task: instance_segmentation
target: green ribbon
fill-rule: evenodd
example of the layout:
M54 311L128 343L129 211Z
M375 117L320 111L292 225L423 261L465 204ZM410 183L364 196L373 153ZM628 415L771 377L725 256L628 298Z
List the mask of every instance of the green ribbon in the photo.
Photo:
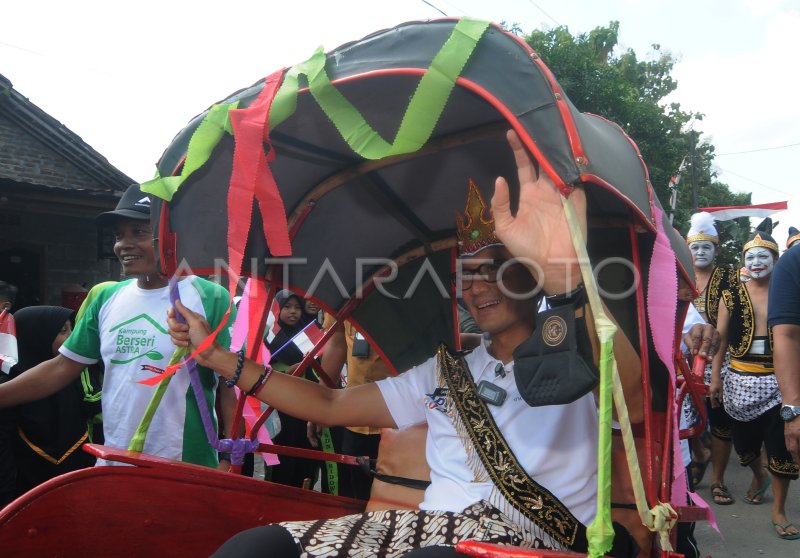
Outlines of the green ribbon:
M613 339L618 327L607 317L599 293L596 280L592 271L584 237L574 205L571 200L561 196L562 205L578 260L591 309L594 317L595 328L600 344L599 370L600 374L598 402L599 410L598 451L598 462L597 466L598 486L595 518L587 528L588 554L589 558L602 558L613 546L614 532L611 515L612 432L613 407L612 390L615 376L617 373ZM620 418L621 423L628 420L626 414Z
M100 401L102 396L102 390L95 390L95 386L93 386L91 376L87 367L80 373L80 380L83 392L83 401L90 403Z
M158 169L154 178L140 185L141 190L169 202L182 184L193 173L205 164L225 133L231 134L232 130L228 111L238 107L239 100L231 103L215 105L211 107L190 139L187 149L186 158L179 176L173 176L161 177Z
M174 374L159 383L132 438L127 449L133 451L142 452L148 431L154 415L158 408ZM168 364L172 365L182 360L190 352L185 348L176 348Z
M612 459L611 442L612 416L612 375L615 362L612 333L612 339L601 340L601 345L599 367L600 371L599 404L598 480L597 510L595 518L587 528L588 554L591 558L600 558L613 547L614 532L611 514L611 481Z
M330 461L325 461L325 466L326 476L328 483L328 489L330 494L339 495L338 469L338 464ZM334 453L335 451L332 436L329 428L325 427L321 433L320 440L323 452Z
M457 22L452 32L422 77L408 105L393 143L388 143L368 124L363 116L332 84L325 69L326 57L321 46L308 60L289 68L271 106L269 117L269 130L274 129L295 113L301 75L306 76L311 94L353 151L366 159L375 160L416 151L428 141L445 107L457 79L490 23L466 18ZM169 202L179 188L191 174L205 164L224 133L231 133L228 111L239 107L237 101L229 104L219 104L211 108L190 139L185 163L179 176L162 177L158 171L153 179L142 184L141 190Z
M320 47L310 59L291 68L286 74L283 82L274 99L270 112L270 129L274 129L295 112L299 87L299 76L306 75L311 94L353 151L366 159L374 160L415 151L421 148L428 140L445 107L456 81L488 26L489 22L465 18L458 21L448 39L434 58L430 66L421 78L417 88L409 103L393 143L389 144L370 126L356 108L332 85L325 69L326 56Z

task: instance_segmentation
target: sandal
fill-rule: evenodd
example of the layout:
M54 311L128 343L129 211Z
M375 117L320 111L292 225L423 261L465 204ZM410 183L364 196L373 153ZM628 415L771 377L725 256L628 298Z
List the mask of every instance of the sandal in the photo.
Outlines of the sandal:
M731 505L736 501L724 483L713 483L710 488L711 490L712 498L715 504L720 505Z
M785 540L795 540L800 539L800 532L792 533L787 532L789 528L797 529L791 522L787 522L784 524L782 524L772 521L773 528L774 528L778 537Z
M768 474L763 482L762 487L754 491L751 487L744 498L745 502L751 505L759 505L763 503L763 497L766 491L771 485L771 478Z
M692 486L696 488L703 479L707 468L710 462L710 458L703 462L699 462L692 460L689 465L689 474L692 482Z

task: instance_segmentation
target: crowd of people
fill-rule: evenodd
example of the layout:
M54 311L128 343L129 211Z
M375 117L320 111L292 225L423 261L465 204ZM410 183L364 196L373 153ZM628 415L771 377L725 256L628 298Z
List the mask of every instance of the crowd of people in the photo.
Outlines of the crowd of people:
M230 349L230 327L237 313L225 288L194 275L177 282L181 300L172 306L167 278L159 273L154 252L149 198L134 184L113 211L98 216L98 226L114 229L116 253L126 279L93 287L78 314L56 305L15 310L19 359L9 373L0 376L0 506L51 477L96 463L80 446L88 441L227 470L230 456L217 453L200 425L201 413L186 374L176 374L157 392L139 382L166 369L176 347L194 349L217 329L215 341L196 355L203 392L220 435L233 438L234 385L278 410L276 444L377 458L382 429L427 428L424 452L430 481L416 509L377 510L325 521L295 521L256 528L231 537L214 556L258 556L268 547L277 556L455 556L454 543L472 538L488 542L584 552L596 509L597 472L586 464L598 461L596 382L600 344L557 188L545 173L539 172L513 131L508 138L517 163L520 193L517 211L512 216L507 183L499 177L490 210L477 188L469 188L465 211L456 222L461 270L454 280L461 297L461 329L471 350L456 354L443 347L429 360L396 376L353 323L322 312L315 302L287 289L275 295L276 325L265 340L270 362L263 366ZM719 506L736 501L724 480L732 447L742 465L752 468L753 480L743 500L760 505L771 485L773 493L771 520L778 538L800 539L784 508L790 480L797 479L800 456L800 309L800 248L787 248L800 240L800 232L791 235L783 257L765 222L741 249L747 282L738 269L718 265L720 238L709 214L694 216L686 240L692 255L698 294L684 328L686 358L710 357L703 381L708 385L708 435L692 441L689 479L694 488L701 484L710 463L710 499ZM312 488L361 499L369 499L373 475L363 469L282 455L278 464L266 468L265 479L292 486ZM620 327L614 337L614 354L632 422L640 422L644 414L640 355ZM532 404L516 378L526 376L536 385L537 375L565 358L590 381L587 387L563 386L550 390L546 403ZM324 331L336 327L317 363L298 378L291 374L306 355L295 339L308 328ZM637 540L617 522L610 556L636 556ZM570 194L585 236L587 199L579 186ZM5 313L13 308L13 287L0 282ZM685 422L699 416L687 407ZM516 296L541 290L542 296Z
M780 324L779 330L797 322L800 306L792 302L800 296L799 283L785 277L786 267L797 255L791 248L798 240L791 230L786 248L789 252L779 259L781 249L772 237L772 221L768 218L759 224L742 247L741 258L744 264L741 270L716 264L720 248L720 240L712 216L707 213L694 214L686 239L692 254L698 294L693 304L705 320L718 330L722 341L720 349L705 370L704 382L709 386L707 404L709 444L705 448L701 438L694 439L689 474L692 483L695 487L702 482L707 466L711 464L710 495L716 505L732 505L736 499L725 483L724 475L733 447L741 465L751 468L753 475L750 486L742 498L746 504L761 505L771 486L773 494L770 520L778 537L788 540L800 539L800 530L787 518L785 505L790 481L797 479L800 462L789 450L794 414L788 412L797 401L792 382L800 380L797 367L793 371L783 364L792 347L775 340L773 326ZM780 279L773 283L773 271Z

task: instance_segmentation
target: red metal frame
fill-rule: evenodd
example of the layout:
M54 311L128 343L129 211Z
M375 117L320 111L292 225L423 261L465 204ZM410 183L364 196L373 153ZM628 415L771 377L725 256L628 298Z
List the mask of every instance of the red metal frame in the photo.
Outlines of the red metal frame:
M166 553L175 558L208 556L230 537L243 530L277 521L331 518L363 511L364 502L221 472L209 468L98 446L89 446L93 455L137 465L133 467L97 467L80 470L57 477L33 489L0 511L0 547L7 556L59 556L65 558L146 556Z
M708 394L708 387L704 383L704 371L706 363L706 359L698 355L694 360L693 366L690 372L684 360L680 359L679 364L682 374L678 379L678 383L679 389L677 399L677 407L681 408L686 396L688 395L698 412L700 419L696 424L686 429L680 430L680 438L685 439L692 438L700 435L705 431L707 424L707 411L705 403L705 398Z

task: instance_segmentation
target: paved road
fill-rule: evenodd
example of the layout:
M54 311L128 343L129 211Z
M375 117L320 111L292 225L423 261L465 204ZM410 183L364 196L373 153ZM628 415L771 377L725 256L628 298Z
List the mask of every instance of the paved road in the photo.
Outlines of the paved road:
M706 521L697 524L695 533L702 556L710 555L714 558L750 558L764 556L780 558L800 558L800 539L792 541L781 540L776 535L770 523L770 513L773 500L772 489L768 490L763 504L759 506L748 505L743 499L751 482L752 476L751 470L740 465L733 454L726 472L726 483L736 499L734 504L727 506L719 506L712 503L709 488L710 466L704 480L696 490L708 502L715 514L722 536L712 529ZM789 519L800 525L800 482L794 481L790 485L786 508Z

